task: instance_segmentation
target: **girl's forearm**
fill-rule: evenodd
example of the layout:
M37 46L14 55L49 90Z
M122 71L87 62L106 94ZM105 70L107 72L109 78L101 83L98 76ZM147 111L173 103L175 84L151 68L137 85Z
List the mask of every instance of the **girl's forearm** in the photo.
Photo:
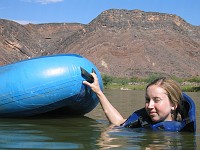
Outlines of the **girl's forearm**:
M105 95L104 95L102 91L99 91L96 93L98 97L103 110L106 116L110 122L111 123L118 126L124 122L125 120L121 115L111 104L107 99Z

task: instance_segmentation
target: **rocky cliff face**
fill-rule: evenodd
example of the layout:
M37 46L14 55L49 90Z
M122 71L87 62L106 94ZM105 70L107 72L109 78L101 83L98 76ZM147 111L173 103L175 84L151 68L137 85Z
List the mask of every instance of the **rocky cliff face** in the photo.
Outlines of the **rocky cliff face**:
M91 60L99 69L103 73L109 75L121 77L143 76L147 76L153 73L157 73L165 75L173 75L179 77L183 77L200 76L200 26L192 26L179 17L175 15L148 12L144 12L139 10L134 10L130 11L126 10L108 10L103 12L88 24L87 25L79 24L59 23L61 24L40 24L36 25L32 24L26 25L21 25L11 21L4 20L0 20L0 30L1 34L0 39L0 65L6 64L20 60L43 55L62 53L77 53Z

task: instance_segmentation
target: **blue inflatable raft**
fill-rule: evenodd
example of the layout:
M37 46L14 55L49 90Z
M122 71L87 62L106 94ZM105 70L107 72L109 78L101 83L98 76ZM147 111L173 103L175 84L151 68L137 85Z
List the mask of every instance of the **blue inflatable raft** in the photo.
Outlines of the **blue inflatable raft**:
M73 54L60 54L62 55L57 55L41 57L22 61L4 66L0 67L0 117L23 117L39 115L48 113L55 114L83 115L89 112L96 107L98 103L98 99L96 95L92 91L90 88L82 84L83 80L87 80L91 83L93 79L90 73L95 70L99 80L100 86L103 90L103 86L101 76L98 70L95 65L85 58L79 55Z

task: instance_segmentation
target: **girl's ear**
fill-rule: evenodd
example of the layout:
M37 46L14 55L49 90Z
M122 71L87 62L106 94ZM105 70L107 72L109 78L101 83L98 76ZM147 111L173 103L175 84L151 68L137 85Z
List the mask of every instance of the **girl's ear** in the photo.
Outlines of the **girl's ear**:
M176 110L177 106L175 105L174 107L173 105L171 109L173 110Z

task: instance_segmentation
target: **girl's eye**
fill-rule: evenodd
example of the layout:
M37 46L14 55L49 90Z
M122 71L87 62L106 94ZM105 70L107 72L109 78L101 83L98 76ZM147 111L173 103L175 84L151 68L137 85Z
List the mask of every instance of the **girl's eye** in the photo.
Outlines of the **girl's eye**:
M146 103L149 103L150 102L150 98L149 97L145 97Z
M156 98L155 98L154 101L156 103L157 103L162 99Z

